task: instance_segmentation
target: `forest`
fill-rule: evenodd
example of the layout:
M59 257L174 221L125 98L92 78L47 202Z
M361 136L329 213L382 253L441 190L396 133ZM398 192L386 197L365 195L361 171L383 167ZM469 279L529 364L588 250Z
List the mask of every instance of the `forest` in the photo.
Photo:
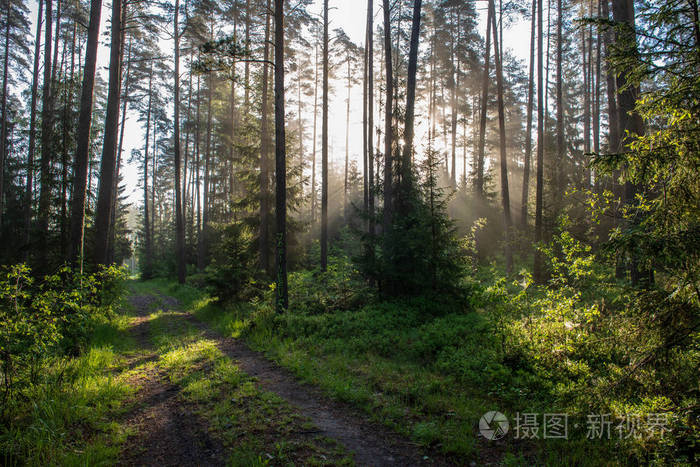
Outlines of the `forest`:
M0 465L698 465L700 459L700 12L695 0L93 0L2 0L0 11Z

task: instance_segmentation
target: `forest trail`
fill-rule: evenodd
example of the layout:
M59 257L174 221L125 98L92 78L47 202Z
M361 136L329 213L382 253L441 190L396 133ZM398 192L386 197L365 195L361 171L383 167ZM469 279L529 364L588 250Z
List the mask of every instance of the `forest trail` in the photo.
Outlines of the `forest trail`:
M310 422L311 428L302 433L336 441L352 454L354 462L358 465L376 466L433 465L451 465L449 461L434 453L426 453L415 444L368 418L350 405L329 399L317 388L299 383L291 373L272 362L237 339L223 337L189 313L179 311L178 301L170 296L133 293L129 298L136 314L131 330L142 352L136 364L156 360L159 356L149 341L150 315L154 310L154 303L159 305L183 325L196 329L203 338L214 343L220 351L255 381L261 390L277 395L290 406L291 410ZM206 422L188 410L187 403L177 399L180 388L169 381L164 373L155 367L139 374L136 409L127 415L127 425L139 435L130 437L124 450L123 463L130 465L223 465L228 456L222 444L210 435Z
M148 366L145 370L136 374L132 379L131 383L139 387L135 408L127 416L126 426L139 435L129 439L123 453L122 464L127 465L150 465L169 466L192 465L225 465L223 446L209 436L205 423L185 408L177 399L179 388L167 380L167 376L155 366ZM149 339L149 315L156 298L148 295L131 295L130 301L136 316L132 323L131 331L141 351L137 360L131 362L131 367L155 361L158 356Z

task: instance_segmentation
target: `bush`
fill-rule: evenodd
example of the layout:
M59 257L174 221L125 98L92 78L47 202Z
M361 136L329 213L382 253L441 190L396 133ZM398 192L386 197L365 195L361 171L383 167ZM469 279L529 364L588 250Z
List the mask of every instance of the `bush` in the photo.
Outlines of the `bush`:
M324 273L319 270L293 272L289 276L289 291L290 309L307 314L315 314L356 309L367 303L372 299L374 294L358 271L346 256L337 255L329 257L328 267Z
M248 300L260 294L262 283L256 279L257 257L255 239L251 229L243 223L235 222L224 227L220 235L220 239L213 249L218 252L206 270L205 282L213 294L222 302L234 300Z
M85 275L74 274L67 266L39 281L32 276L29 267L23 264L6 267L0 274L0 358L4 383L2 401L3 409L14 392L37 382L44 361L51 357L68 354L75 355L81 351L99 316L110 312L120 298L126 273L121 269L113 267L101 269L97 274Z

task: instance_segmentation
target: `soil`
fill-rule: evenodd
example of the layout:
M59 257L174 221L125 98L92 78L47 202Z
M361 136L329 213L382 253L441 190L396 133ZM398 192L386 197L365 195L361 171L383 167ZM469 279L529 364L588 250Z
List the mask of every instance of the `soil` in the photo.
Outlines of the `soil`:
M315 426L314 434L336 440L352 453L357 465L380 466L454 465L456 463L435 452L426 450L380 424L371 420L356 408L344 403L330 399L317 388L297 381L291 373L268 359L262 353L251 350L242 340L222 337L190 314L182 313L181 317L203 332L206 338L215 341L221 351L239 365L243 371L254 378L261 389L278 395ZM138 434L127 441L123 463L127 465L223 465L227 454L220 443L208 436L206 423L189 412L185 404L177 398L178 388L170 383L159 370L153 369L139 375L137 398L137 406L128 416L127 426L133 427ZM158 299L168 307L177 308L177 301L171 297L135 296L130 299L138 317L132 331L139 346L146 350L146 357L141 356L141 361L157 358L148 341L148 318L151 303Z
M136 394L137 401L133 410L126 415L125 425L137 434L128 438L120 465L142 466L147 465L170 466L195 465L225 465L226 455L222 445L209 436L206 424L195 415L188 411L186 405L177 396L180 388L168 382L164 374L153 366L146 366L146 370L133 377L130 383L139 388ZM151 296L131 296L131 302L138 316L131 330L139 346L144 351L130 366L134 367L142 363L155 360L158 355L152 350L148 337L148 315L150 311L150 303L156 299Z

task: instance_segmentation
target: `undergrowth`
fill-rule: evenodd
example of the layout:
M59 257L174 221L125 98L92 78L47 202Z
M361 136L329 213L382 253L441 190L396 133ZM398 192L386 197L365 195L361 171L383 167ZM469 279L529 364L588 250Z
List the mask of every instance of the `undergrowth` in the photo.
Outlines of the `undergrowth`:
M121 285L111 284L106 296L99 291L107 285L95 277L84 279L84 296L61 284L59 275L47 279L35 288L28 286L22 289L24 305L14 306L12 317L4 322L7 339L12 337L7 327L14 325L15 339L19 331L24 330L25 350L15 347L14 360L28 363L13 367L14 384L7 396L3 411L3 422L0 431L0 463L7 465L94 465L115 462L127 434L115 419L125 408L134 388L129 386L121 374L127 353L133 349L134 343L128 333L129 316L112 312L119 304ZM65 312L48 311L44 316L52 320L53 326L38 322L36 313L31 323L26 318L38 305ZM26 269L15 269L9 272L14 286L31 280ZM121 273L112 270L105 279L121 281ZM5 297L12 293L16 297L20 289L10 290L5 282ZM42 353L31 353L41 348Z
M635 369L633 365L658 344L661 330L643 327L636 306L639 302L638 294L610 279L610 272L592 262L590 251L570 236L561 235L552 246L558 251L549 253L553 275L548 287L535 287L526 271L510 282L496 267L482 268L463 286L470 291L465 302L456 303L433 295L382 301L358 281L348 288L342 285L354 280L350 266L337 267L327 274L350 273L336 286L319 272L305 271L290 274L290 283L301 285L290 299L289 311L275 315L269 297L245 303L229 303L224 307L193 287L161 285L178 297L198 316L226 335L245 338L249 344L293 371L301 380L320 386L332 397L354 404L379 421L423 444L463 459L495 457L504 463L535 462L571 463L642 462L692 464L698 433L691 411L682 409L697 403L692 390L698 359L697 347L674 349L665 358L671 367L652 366ZM491 442L479 437L478 420L489 409L506 413L514 430L515 417L536 412L540 431L544 413L568 413L568 439L533 439L513 439L513 430L505 440ZM610 438L590 433L596 416L609 422ZM652 417L662 418L663 430L642 430ZM670 392L668 382L673 375L683 382ZM640 433L627 433L636 422ZM336 291L349 290L347 296Z

